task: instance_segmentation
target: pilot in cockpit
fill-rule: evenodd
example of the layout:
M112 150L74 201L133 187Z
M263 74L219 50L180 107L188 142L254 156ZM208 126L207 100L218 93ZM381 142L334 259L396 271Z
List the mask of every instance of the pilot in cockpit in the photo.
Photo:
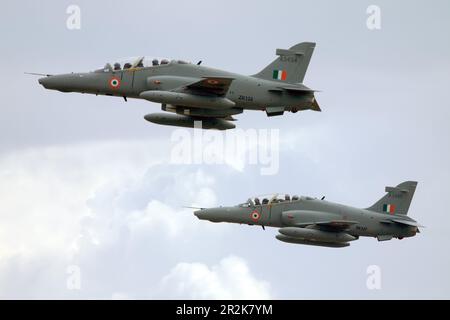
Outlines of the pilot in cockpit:
M153 59L152 62L152 66L158 66L159 64L159 63L158 59Z
M114 70L116 71L121 70L121 64L116 62L114 65Z

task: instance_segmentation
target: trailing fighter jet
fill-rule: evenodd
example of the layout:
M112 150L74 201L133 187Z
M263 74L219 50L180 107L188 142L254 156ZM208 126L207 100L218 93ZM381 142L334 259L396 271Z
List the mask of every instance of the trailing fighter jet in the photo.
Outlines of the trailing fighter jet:
M287 50L277 48L276 53L279 57L257 74L251 76L247 76L202 66L200 62L193 64L180 60L157 59L149 60L141 57L131 62L108 64L103 68L92 72L54 75L45 75L38 82L46 88L66 92L73 92L122 97L126 102L128 98L142 99L161 104L162 110L170 113L156 113L145 115L145 119L154 123L173 126L194 127L197 121L201 121L202 128L223 130L235 128L233 116L241 113L245 110L264 110L268 116L282 115L286 111L295 112L305 110L321 111L314 96L315 91L302 84L316 43L305 42L296 45Z
M415 236L421 226L414 220L407 216L408 210L418 182L408 181L402 183L395 187L386 187L387 194L370 207L365 209L360 209L315 198L284 195L281 196L277 194L265 197L255 197L237 206L212 208L207 209L203 208L194 212L199 219L214 222L224 222L273 227L279 228L279 233L275 238L281 241L289 243L331 247L344 247L349 246L349 242L356 240L361 236L375 237L380 241L390 240L394 238L400 239Z

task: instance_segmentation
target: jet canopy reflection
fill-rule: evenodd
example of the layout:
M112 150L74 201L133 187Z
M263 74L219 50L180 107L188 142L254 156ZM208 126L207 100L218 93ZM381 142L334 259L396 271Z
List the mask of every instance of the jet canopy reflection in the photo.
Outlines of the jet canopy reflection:
M154 57L148 57L143 56L139 57L133 57L129 58L119 59L112 63L107 63L103 68L93 71L98 73L105 72L119 71L124 70L140 68L147 68L152 67L163 66L171 64L189 64L191 63L183 60L170 59L166 58Z

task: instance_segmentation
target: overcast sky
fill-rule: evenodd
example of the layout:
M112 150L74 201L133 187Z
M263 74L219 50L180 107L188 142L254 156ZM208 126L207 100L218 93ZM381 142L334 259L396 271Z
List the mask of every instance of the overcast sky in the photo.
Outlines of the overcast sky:
M0 174L0 298L242 298L253 299L276 298L299 299L311 298L376 299L409 298L450 298L450 217L447 200L450 194L450 86L450 5L448 1L234 1L9 1L0 10L1 59ZM145 122L143 115L161 110L159 105L143 101L46 91L27 72L58 73L93 70L119 58L142 55L179 58L243 74L256 74L274 59L277 47L285 49L304 40L318 43L304 82L316 90L322 113L307 111L268 119L263 112L249 111L237 116L237 127L246 130L279 129L279 169L276 175L261 175L262 164L249 164L233 158L226 164L174 164L171 159L174 129ZM343 250L287 244L276 240L277 229L213 223L197 220L185 206L234 205L253 195L279 191L312 196L359 207L368 207L382 196L386 185L393 186L408 179L420 182L408 214L426 226L415 238L382 242L364 237ZM66 9L73 3L81 9L81 30L68 30ZM381 10L381 30L369 30L366 25L368 5L377 5ZM381 272L381 290L367 289L367 268L375 264Z

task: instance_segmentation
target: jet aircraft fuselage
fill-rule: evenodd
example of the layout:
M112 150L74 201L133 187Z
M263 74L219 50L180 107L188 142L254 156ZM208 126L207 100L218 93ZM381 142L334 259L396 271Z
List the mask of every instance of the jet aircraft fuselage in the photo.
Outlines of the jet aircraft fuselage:
M202 220L208 220L212 222L224 222L255 225L280 228L276 239L286 242L333 247L341 247L348 246L350 241L357 240L360 236L375 237L380 241L396 238L400 239L414 236L419 231L417 222L406 215L417 184L417 182L409 181L401 184L396 187L386 187L387 194L371 207L362 209L309 197L301 197L285 195L276 195L261 197L256 197L236 206L202 209L195 211L195 215Z
M185 62L181 60L154 59L150 64L143 56L130 63L122 63L107 64L104 68L91 72L48 75L39 79L39 83L46 88L66 92L71 92L122 97L126 102L128 98L143 99L160 104L163 111L171 112L173 114L159 113L145 115L146 120L160 124L192 127L195 121L202 121L205 129L230 129L235 127L233 116L241 113L245 110L263 110L270 116L282 115L286 111L295 112L308 109L321 111L314 96L315 91L302 84L315 45L314 43L301 43L287 50L277 49L278 58L260 72L251 76L234 73Z

